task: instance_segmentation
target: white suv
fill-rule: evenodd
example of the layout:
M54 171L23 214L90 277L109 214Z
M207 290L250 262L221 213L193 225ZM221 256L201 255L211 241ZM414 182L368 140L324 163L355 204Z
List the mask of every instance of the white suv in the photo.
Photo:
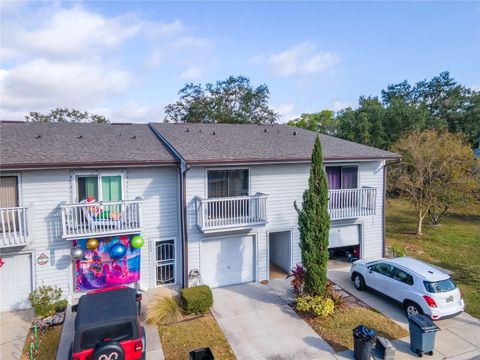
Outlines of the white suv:
M383 259L371 261L367 260L358 260L353 263L350 272L356 290L372 289L389 297L403 305L407 316L421 313L429 316L434 320L454 316L464 311L464 303L460 289L455 285L450 276L421 261L407 257L402 257L391 259Z

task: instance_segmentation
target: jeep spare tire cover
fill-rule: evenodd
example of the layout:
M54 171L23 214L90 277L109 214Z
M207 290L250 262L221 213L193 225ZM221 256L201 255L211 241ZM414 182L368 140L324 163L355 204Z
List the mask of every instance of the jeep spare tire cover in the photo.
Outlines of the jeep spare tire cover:
M108 340L110 341L105 341L99 344L96 348L90 360L125 360L125 356L124 351L122 347L119 342L112 340Z

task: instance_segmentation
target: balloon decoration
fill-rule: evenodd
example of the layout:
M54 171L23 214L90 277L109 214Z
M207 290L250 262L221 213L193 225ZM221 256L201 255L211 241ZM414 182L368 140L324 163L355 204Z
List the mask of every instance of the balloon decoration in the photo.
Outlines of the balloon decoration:
M127 248L121 243L114 243L110 248L109 254L112 259L118 260L122 258L126 255Z
M72 259L77 260L83 259L85 255L84 250L79 246L75 246L70 249L70 254L72 258Z
M97 249L99 245L99 241L97 239L93 238L87 241L86 246L88 249L93 250Z
M135 235L131 240L131 246L136 249L141 248L144 244L144 239L139 235Z

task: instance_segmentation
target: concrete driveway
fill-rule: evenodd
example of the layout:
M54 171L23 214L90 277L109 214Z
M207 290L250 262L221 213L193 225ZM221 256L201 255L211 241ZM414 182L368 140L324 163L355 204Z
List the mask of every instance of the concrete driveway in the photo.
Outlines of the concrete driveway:
M267 359L274 360L333 359L333 349L310 328L290 307L287 303L268 286L254 283L239 285L213 289L214 301L212 312L224 333L238 360L254 360Z
M30 310L24 310L20 311L0 313L0 359L8 359L17 360L22 358L23 347L30 328L33 317L33 312Z
M480 320L466 313L464 313L456 317L444 320L436 321L436 323L441 329L436 335L434 356L428 359L480 359ZM368 291L357 291L354 287L349 274L350 266L332 269L328 271L328 278L335 283L373 308L379 311L408 330L408 321L401 307L393 302L375 293ZM409 351L409 337L392 342L397 350L397 354L396 359L401 359L418 358Z

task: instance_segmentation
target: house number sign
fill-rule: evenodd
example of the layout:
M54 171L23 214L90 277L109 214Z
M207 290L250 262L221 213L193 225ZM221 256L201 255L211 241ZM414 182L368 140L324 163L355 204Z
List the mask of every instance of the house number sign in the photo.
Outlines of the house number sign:
M37 264L40 265L45 265L49 262L49 258L45 253L41 253L37 258Z

